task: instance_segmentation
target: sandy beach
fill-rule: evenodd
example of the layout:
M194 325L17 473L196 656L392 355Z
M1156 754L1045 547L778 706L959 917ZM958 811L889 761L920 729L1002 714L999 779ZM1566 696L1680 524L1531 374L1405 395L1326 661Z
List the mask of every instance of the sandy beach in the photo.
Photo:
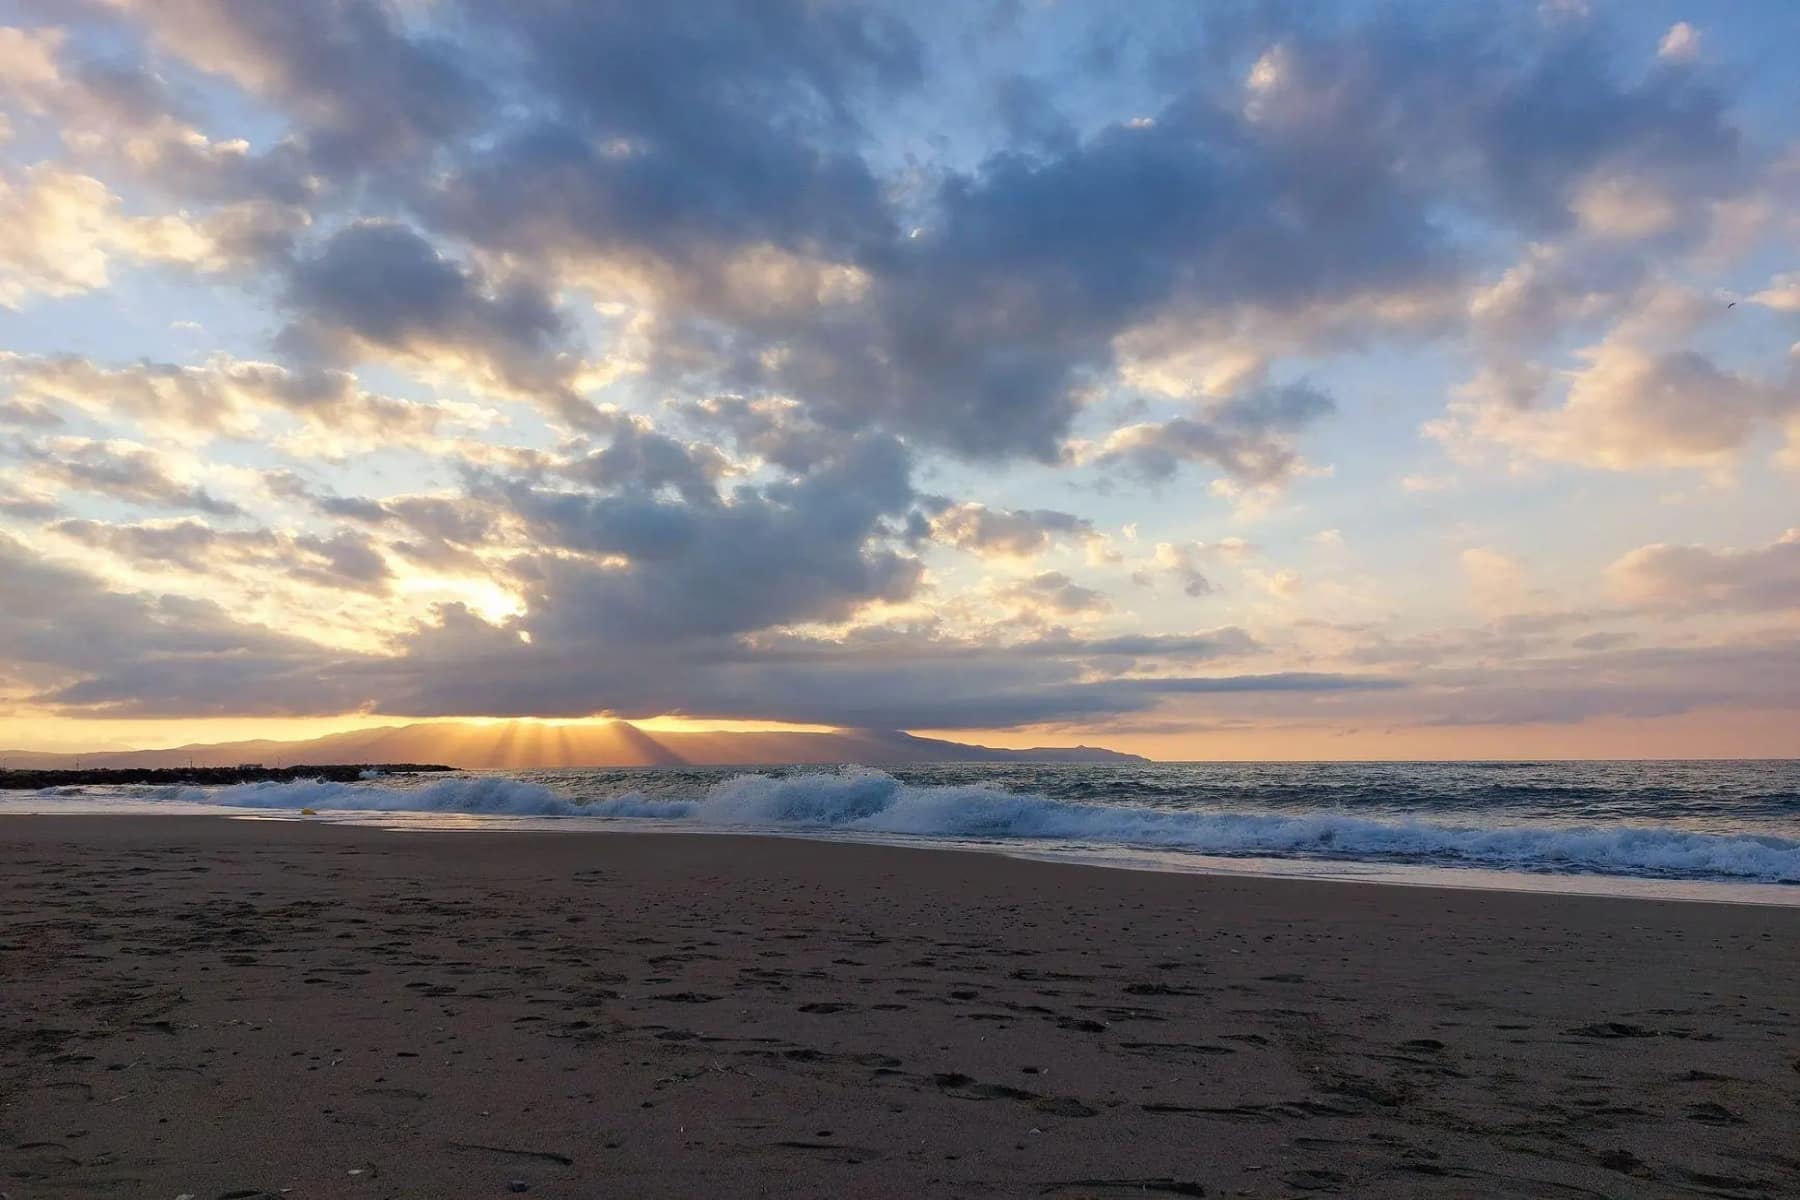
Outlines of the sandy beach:
M1800 909L1134 873L952 852L721 836L390 832L303 823L202 818L0 818L0 1190L12 1200L47 1197L816 1196L1261 1196L1774 1197L1800 1195Z

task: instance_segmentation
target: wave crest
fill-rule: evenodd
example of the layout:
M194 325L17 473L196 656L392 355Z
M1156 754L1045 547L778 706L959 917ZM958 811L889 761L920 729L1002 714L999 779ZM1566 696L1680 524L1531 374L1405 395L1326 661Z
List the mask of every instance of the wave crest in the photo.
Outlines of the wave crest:
M325 809L386 812L415 811L499 815L582 815L590 810L538 784L496 776L460 776L441 779L415 789L315 780L271 781L234 785L211 792L204 789L189 789L181 799L204 800L230 807L272 810Z
M1580 873L1790 883L1800 883L1800 841L1631 826L1478 826L1360 817L1329 810L1297 815L1157 809L1059 801L984 784L912 787L877 769L849 768L833 773L745 774L716 783L697 799L658 799L632 792L582 803L535 783L489 775L445 778L416 788L306 781L238 785L210 795L214 803L247 808L441 812L530 816L582 816L688 821L712 826L853 832L971 840L1035 839L1074 845L1138 846L1214 855L1379 861L1548 873Z

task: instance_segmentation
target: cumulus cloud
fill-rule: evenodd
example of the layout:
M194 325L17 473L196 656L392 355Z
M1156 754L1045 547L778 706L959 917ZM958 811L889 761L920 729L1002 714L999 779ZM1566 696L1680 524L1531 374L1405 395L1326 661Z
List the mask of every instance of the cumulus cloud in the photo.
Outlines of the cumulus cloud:
M1792 373L1764 379L1723 367L1706 354L1680 346L1719 307L1689 291L1663 287L1642 292L1601 341L1577 352L1578 367L1560 373L1561 395L1551 400L1552 373L1519 364L1486 368L1462 389L1448 416L1427 424L1426 431L1456 449L1476 454L1483 446L1498 445L1518 455L1614 470L1654 467L1728 468L1757 434L1778 427L1800 409L1800 390Z
M420 535L461 545L476 546L492 540L504 518L504 511L492 503L463 496L401 495L378 499L327 496L314 498L319 510L332 516L372 524L395 522Z
M488 390L545 400L559 416L583 426L593 422L592 407L573 393L572 378L579 365L566 348L567 329L552 297L522 276L496 283L443 256L425 237L400 224L365 220L334 234L317 253L293 265L284 299L295 318L282 335L283 346L302 357L347 364L370 359L397 360L463 377Z
M41 111L44 106L42 97L47 90L53 89L59 79L58 53L65 39L64 31L53 28L34 29L14 27L0 27L0 96L23 103L30 110Z
M751 399L741 396L723 395L674 404L675 411L707 436L732 443L742 455L763 461L788 472L803 473L838 450L843 434L823 428L807 416L802 405L790 399L778 397Z
M306 504L316 512L336 522L381 530L387 550L414 564L433 571L493 580L500 559L525 547L522 528L504 503L457 494L403 494L379 498L322 494L301 481L281 477L274 481L277 490Z
M1298 571L1286 568L1268 571L1257 568L1245 568L1243 578L1275 600L1293 600L1300 596L1304 588L1304 580Z
M111 57L88 57L59 29L0 28L0 103L9 102L30 117L48 118L66 148L81 162L108 169L183 199L235 206L240 221L253 212L269 230L262 250L278 250L294 227L307 222L303 204L317 192L318 180L310 174L300 147L287 140L258 155L243 138L211 138L161 75L146 65Z
M1771 280L1767 287L1753 294L1750 298L1752 302L1783 312L1800 312L1800 272L1780 275Z
M1019 606L1025 612L1036 615L1053 614L1063 616L1074 616L1104 612L1112 606L1110 601L1101 591L1078 584L1064 572L1045 571L1000 587L994 592L997 599Z
M150 448L122 440L104 441L64 436L41 442L21 442L12 447L12 454L25 465L28 478L73 491L101 495L151 507L193 510L219 516L236 516L244 512L240 506L179 475L166 456Z
M903 513L912 500L907 453L892 439L873 436L848 446L841 456L798 478L738 491L714 504L663 499L641 490L612 495L502 484L505 499L539 545L590 557L542 557L521 567L533 599L529 630L534 647L563 643L591 656L608 642L733 634L794 623L845 620L867 603L906 599L919 585L918 561L878 544L884 518Z
M1258 49L1253 28L1220 27L1221 52L1257 60L1244 92L1203 82L1178 95L1155 116L1074 137L1016 128L1019 143L926 189L910 230L888 208L858 143L857 102L915 85L921 68L917 42L895 19L875 12L782 5L690 26L643 8L578 23L559 9L531 10L497 26L501 41L542 66L532 85L545 104L426 198L434 219L461 236L508 254L529 256L657 312L656 366L666 379L794 396L831 425L871 421L969 456L1054 455L1087 391L1129 361L1177 361L1201 348L1199 391L1254 385L1269 355L1327 346L1380 329L1427 330L1451 318L1461 263L1431 214L1442 205L1549 234L1608 216L1607 196L1656 197L1672 221L1741 186L1744 153L1719 96L1686 74L1639 78L1600 69L1580 35L1540 31L1522 55L1505 21L1424 32L1393 22L1330 32L1300 24ZM671 90L638 65L679 57L708 64ZM1201 439L1191 452L1279 472L1275 461ZM1198 429L1175 425L1167 440L1194 442ZM749 110L780 117L745 127ZM761 181L783 179L779 204Z
M444 39L404 28L395 7L377 0L326 0L305 6L237 4L230 0L151 0L122 6L151 34L160 48L206 71L226 76L252 94L292 114L304 128L307 158L320 170L339 172L419 158L468 125L488 97L451 46Z
M178 215L135 217L121 213L118 198L99 180L42 162L10 177L0 174L0 223L10 231L0 246L0 307L19 308L32 296L62 297L105 287L109 281L109 266L116 257L134 261L218 265L219 248L205 232Z
M1697 58L1701 51L1702 39L1699 30L1689 23L1682 20L1669 28L1659 44L1657 54L1660 59L1677 63L1690 62Z
M1679 610L1714 612L1721 610L1772 611L1800 609L1800 528L1790 529L1768 546L1744 549L1715 549L1692 545L1653 544L1633 550L1609 566L1609 574L1615 593L1628 603Z
M1477 411L1474 434L1532 456L1612 469L1652 466L1722 466L1734 459L1755 431L1800 402L1800 395L1724 369L1704 355L1691 350L1659 351L1610 341L1584 352L1585 366L1571 373L1561 407L1520 410L1488 403Z
M1227 538L1215 543L1193 542L1177 543L1157 542L1148 565L1133 574L1133 579L1141 586L1149 586L1160 576L1172 577L1187 596L1196 598L1210 594L1216 589L1204 566L1210 561L1238 562L1253 552L1253 547L1241 538Z
M595 422L611 426L611 439L604 448L588 451L556 466L557 473L604 490L653 494L667 487L691 504L707 504L717 499L718 482L734 468L730 460L715 447L704 443L684 443L658 431L646 418L604 413Z
M1593 323L1616 318L1646 284L1645 265L1634 257L1561 242L1536 242L1527 247L1522 257L1491 279L1472 287L1468 301L1469 328L1490 369L1500 369L1568 328L1590 328Z
M36 357L0 352L0 369L18 399L68 407L96 417L129 416L146 429L179 438L219 436L248 437L258 433L269 414L285 414L332 438L354 438L363 445L429 437L456 412L442 407L371 393L359 387L354 376L341 370L289 369L278 365L217 356L198 366L145 362L113 367L72 355Z
M62 508L50 496L40 491L20 490L0 483L0 515L26 521L41 521L60 515Z
M1097 535L1091 522L1072 514L1055 510L1014 510L991 508L976 501L945 506L931 517L932 534L940 540L983 557L1028 558L1044 552L1059 538L1091 538Z
M268 529L217 530L197 520L153 523L116 524L72 518L50 526L53 532L84 546L109 552L142 569L152 571L178 570L198 574L277 570L296 580L329 588L347 588L379 594L386 591L392 574L385 559L367 538L347 529L326 536L287 533Z
M6 347L4 519L182 596L129 595L5 544L22 577L79 590L75 633L107 619L147 640L110 663L1 618L48 702L112 712L333 711L369 704L394 713L688 713L890 725L1095 721L1177 705L1235 705L1235 711L1421 712L1431 705L1338 651L1356 632L1262 627L1334 594L1335 581L1244 563L1246 542L1180 540L1209 519L1118 512L1123 480L1174 493L1189 475L1212 476L1212 497L1275 496L1330 448L1359 487L1390 460L1352 461L1387 411L1434 401L1434 370L1387 369L1409 350L1475 371L1433 430L1468 463L1486 452L1616 470L1731 467L1775 430L1800 430L1792 364L1757 363L1777 314L1800 307L1785 275L1744 296L1749 335L1721 334L1723 263L1785 225L1791 170L1733 112L1738 83L1710 63L1730 39L1494 8L1449 19L1403 10L1329 18L1305 6L1191 14L1195 35L1109 50L1130 93L1114 107L1093 57L1024 62L973 95L979 113L946 113L944 27L896 6L780 0L673 5L90 0L59 30L0 30L0 97L17 162L0 172L0 305L86 315L121 281L123 346L143 334L143 291L206 284L206 298L151 317L205 319L190 344L234 347L198 362L113 362ZM1524 664L1484 703L1473 659L1540 656L1583 624L1541 632L1523 568L1493 551L1464 559L1487 640L1442 638L1416 661L1458 719L1617 706L1604 686L1562 708ZM1638 608L1683 608L1671 579L1701 580L1719 610L1778 612L1784 542L1754 551L1648 546L1610 576ZM381 653L342 654L267 634L196 598L226 576L251 577L282 613L327 587L386 615ZM1669 707L1730 692L1718 660L1689 660L1700 684L1686 698L1641 647L1588 643ZM934 540L1020 572L959 591L969 564L927 573ZM1394 464L1399 487L1479 494L1477 472ZM1179 634L1185 594L1259 626ZM1129 560L1097 531L1131 516L1155 551ZM1074 545L1089 551L1090 579L1033 560ZM1268 655L1257 674L1203 675L1204 664ZM1143 581L1146 618L1121 610L1120 576ZM459 403L463 392L538 405L538 415ZM946 115L971 119L949 142L916 134ZM119 504L213 519L119 517ZM1340 520L1321 505L1304 530Z
M63 423L62 419L51 407L14 396L0 401L0 425L39 429L55 427ZM0 365L9 360L0 357Z
M1306 385L1262 389L1217 405L1202 419L1178 417L1165 422L1130 425L1115 431L1099 446L1091 461L1103 466L1118 466L1145 479L1168 479L1185 463L1208 462L1235 483L1263 485L1283 482L1300 467L1300 459L1288 436L1334 410L1330 399Z
M633 4L607 4L601 12L557 3L503 11L473 4L467 14L525 65L540 102L530 119L445 183L439 202L452 225L515 247L678 265L726 247L769 245L795 252L812 244L837 259L864 236L889 234L873 174L849 146L857 131L854 102L865 93L888 94L917 83L919 43L904 22L878 9L777 1L750 9L714 1L681 13ZM513 186L522 173L537 181L529 190Z
M263 715L352 711L362 703L354 691L326 679L332 659L314 643L235 621L214 602L173 595L127 594L109 590L90 574L46 560L13 539L0 534L0 657L13 677L34 688L38 702L96 715Z

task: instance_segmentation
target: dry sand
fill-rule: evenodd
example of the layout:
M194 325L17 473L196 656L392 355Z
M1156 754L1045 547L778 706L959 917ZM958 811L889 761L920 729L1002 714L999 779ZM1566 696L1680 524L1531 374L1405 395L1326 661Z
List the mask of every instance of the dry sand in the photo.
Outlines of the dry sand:
M1800 910L1138 873L947 852L698 835L410 833L204 818L0 818L0 1192L25 1197L378 1197L903 1196L1800 1196Z

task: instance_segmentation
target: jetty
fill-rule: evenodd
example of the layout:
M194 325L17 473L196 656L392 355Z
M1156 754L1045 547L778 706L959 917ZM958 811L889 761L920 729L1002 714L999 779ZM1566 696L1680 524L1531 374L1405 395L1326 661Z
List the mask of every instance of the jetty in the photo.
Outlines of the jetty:
M378 764L339 764L269 767L249 763L236 766L148 768L0 769L0 790L34 790L55 787L138 784L216 786L268 781L317 780L352 782L374 773L382 775L449 772L457 769L440 764L386 763Z

